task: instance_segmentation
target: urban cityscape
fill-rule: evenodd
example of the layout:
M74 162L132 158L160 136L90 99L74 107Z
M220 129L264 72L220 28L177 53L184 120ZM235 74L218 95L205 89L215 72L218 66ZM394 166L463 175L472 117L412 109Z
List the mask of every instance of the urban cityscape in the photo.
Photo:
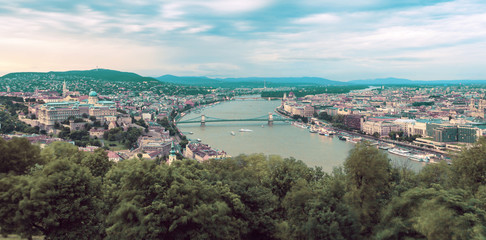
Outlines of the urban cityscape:
M194 0L132 1L52 1L42 0L0 1L0 212L0 240L128 240L137 239L286 240L303 239L370 240L415 239L419 240L486 239L486 70L483 63L486 56L486 2L478 0L393 1L389 0L348 1Z

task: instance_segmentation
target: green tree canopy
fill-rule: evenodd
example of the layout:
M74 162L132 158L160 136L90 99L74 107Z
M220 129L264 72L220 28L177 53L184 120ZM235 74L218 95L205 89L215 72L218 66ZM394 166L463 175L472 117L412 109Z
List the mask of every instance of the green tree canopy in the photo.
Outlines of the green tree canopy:
M431 240L452 239L484 239L486 236L486 216L484 211L478 207L479 200L469 197L466 191L457 189L449 190L443 190L432 188L415 188L408 191L399 197L395 197L383 212L383 216L376 235L377 239L427 239Z
M454 186L458 187L472 190L473 192L477 191L480 186L484 186L486 183L486 138L480 138L472 147L462 151L460 155L453 159L451 167L452 173L452 178Z
M390 190L391 170L391 166L387 155L376 148L371 146L369 142L358 143L351 151L344 163L344 169L347 176L347 189L346 198L352 208L357 212L361 226L361 234L368 237L372 232L372 228L379 222L380 216L380 208L385 205L386 201L389 197Z
M40 147L33 145L25 138L14 138L6 142L3 138L0 138L0 174L4 173L25 174L36 164L41 164L44 162L40 154Z

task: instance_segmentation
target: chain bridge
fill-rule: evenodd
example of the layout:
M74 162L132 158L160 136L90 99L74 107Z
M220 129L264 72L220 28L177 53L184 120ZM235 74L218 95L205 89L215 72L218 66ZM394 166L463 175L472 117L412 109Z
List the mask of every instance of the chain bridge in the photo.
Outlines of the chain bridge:
M189 119L180 121L177 121L177 124L192 123L201 123L201 126L203 126L207 123L218 122L247 122L245 121L251 122L249 121L256 122L268 122L269 125L273 124L273 122L280 121L294 121L293 119L285 118L279 115L273 115L273 113L268 113L270 114L258 117L241 119L229 119L217 118L204 115L203 115Z

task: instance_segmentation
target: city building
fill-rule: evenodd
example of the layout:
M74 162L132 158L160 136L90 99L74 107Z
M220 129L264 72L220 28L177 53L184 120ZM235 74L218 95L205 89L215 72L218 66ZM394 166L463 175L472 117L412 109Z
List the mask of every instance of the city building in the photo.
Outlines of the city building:
M77 102L78 101L69 102L65 101L61 102L49 102L41 105L33 112L37 113L38 120L42 129L51 129L56 122L61 122L67 120L69 117L80 118L85 114L87 115L96 117L100 121L104 122L104 117L113 116L117 114L116 110L115 103L111 101L99 101L97 93L93 91L90 91L88 100Z
M212 149L209 145L204 144L200 143L188 143L186 147L184 155L184 157L191 159L194 159L200 162L206 161L210 159L220 159L224 158L229 157L224 151L220 151Z

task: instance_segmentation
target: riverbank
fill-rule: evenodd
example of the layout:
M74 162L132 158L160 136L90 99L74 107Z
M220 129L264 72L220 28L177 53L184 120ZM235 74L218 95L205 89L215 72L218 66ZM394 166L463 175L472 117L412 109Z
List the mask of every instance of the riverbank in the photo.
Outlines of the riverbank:
M332 172L332 168L341 166L350 150L354 148L354 144L341 141L336 137L332 137L316 134L310 134L309 130L293 126L289 123L294 120L274 110L281 105L280 101L270 101L263 99L257 100L246 100L225 101L213 107L203 109L200 113L189 112L181 121L197 118L202 114L215 118L224 119L245 119L256 118L273 112L281 117L289 118L289 122L282 121L275 121L272 126L258 122L207 122L205 126L201 127L200 123L185 123L178 125L179 130L185 133L194 132L187 136L193 139L200 139L204 143L216 148L223 150L233 157L242 154L262 153L266 155L278 155L285 158L292 157L299 159L308 165L322 167L325 172ZM401 163L406 161L414 170L419 171L424 165L417 162L413 162L398 156L390 156L393 162ZM251 132L240 132L239 129L251 129Z

